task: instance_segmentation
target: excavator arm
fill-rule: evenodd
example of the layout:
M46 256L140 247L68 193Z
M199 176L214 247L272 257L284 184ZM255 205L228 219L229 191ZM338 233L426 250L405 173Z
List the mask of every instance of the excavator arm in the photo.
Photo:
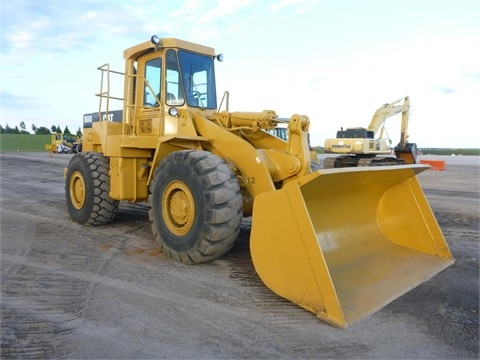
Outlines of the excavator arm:
M390 103L385 104L376 111L369 125L368 130L372 131L376 134L381 127L379 138L383 138L384 122L389 118L400 113L402 114L400 140L398 144L394 149L396 157L400 159L403 159L406 164L416 164L416 159L417 147L415 143L408 143L408 128L410 108L410 101L408 96L407 96ZM397 106L402 100L403 104Z
M407 96L393 102L382 105L380 108L376 110L368 127L368 131L372 131L375 135L380 129L380 134L379 138L383 137L384 124L387 119L400 113L402 113L401 138L400 144L406 143L408 136L407 132L409 115L410 104L409 97ZM397 105L402 101L403 101L403 105Z
M405 148L407 144L408 138L408 123L409 121L410 103L408 95L404 100L402 112L401 133L399 145L401 148Z

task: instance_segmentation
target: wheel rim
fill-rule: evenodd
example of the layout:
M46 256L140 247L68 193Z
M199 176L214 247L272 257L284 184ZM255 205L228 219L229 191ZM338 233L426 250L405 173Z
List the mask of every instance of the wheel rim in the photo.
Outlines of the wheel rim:
M195 203L193 195L187 186L183 183L179 181L174 181L168 185L163 194L162 201L162 214L166 225L173 234L177 236L183 236L192 228L195 218Z
M83 207L85 203L86 193L85 181L82 175L79 171L75 171L72 175L70 181L70 198L73 206L78 210L79 210Z

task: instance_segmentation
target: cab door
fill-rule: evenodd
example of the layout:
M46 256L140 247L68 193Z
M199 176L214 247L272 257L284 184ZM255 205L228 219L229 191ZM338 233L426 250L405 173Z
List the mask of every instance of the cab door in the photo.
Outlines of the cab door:
M135 109L136 119L136 129L138 135L157 135L161 133L162 116L164 107L162 103L162 86L163 82L162 77L163 59L159 52L155 52L141 58L137 63L138 68L137 73L136 110Z

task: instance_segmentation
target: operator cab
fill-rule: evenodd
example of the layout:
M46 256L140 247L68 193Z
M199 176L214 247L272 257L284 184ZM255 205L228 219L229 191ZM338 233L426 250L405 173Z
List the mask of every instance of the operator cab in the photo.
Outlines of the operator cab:
M174 39L164 39L162 44L166 50L159 53L155 51L145 57L144 69L141 69L142 63L138 64L140 77L144 76L143 93L143 106L150 107L159 105L162 101L162 91L164 91L164 101L167 106L182 106L186 105L190 107L215 110L217 106L214 67L214 59L219 57L199 53L182 47L188 43ZM157 49L164 50L160 46L158 42ZM156 44L153 38L151 43Z
M374 139L374 132L368 130L364 128L348 128L345 130L341 129L343 130L337 131L336 139L337 138L350 138L369 139Z

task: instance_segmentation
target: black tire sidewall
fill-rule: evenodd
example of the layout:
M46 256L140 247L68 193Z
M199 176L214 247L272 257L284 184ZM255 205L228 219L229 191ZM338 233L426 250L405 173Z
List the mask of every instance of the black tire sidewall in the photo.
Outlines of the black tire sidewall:
M80 154L76 154L70 161L67 170L65 189L67 208L68 211L73 220L80 224L86 224L89 220L93 211L94 201L94 190L93 177L86 159ZM72 176L77 170L82 176L85 183L85 203L81 209L77 209L73 204L70 195L70 183Z
M174 162L166 159L159 168L152 195L152 209L156 220L155 223L156 229L162 240L165 246L177 252L186 252L190 249L196 247L196 244L201 240L205 222L205 212L206 204L204 182L196 174L193 168L184 163ZM168 185L174 181L180 181L188 187L194 199L195 217L191 230L183 236L178 236L172 233L168 228L162 216L162 197Z

